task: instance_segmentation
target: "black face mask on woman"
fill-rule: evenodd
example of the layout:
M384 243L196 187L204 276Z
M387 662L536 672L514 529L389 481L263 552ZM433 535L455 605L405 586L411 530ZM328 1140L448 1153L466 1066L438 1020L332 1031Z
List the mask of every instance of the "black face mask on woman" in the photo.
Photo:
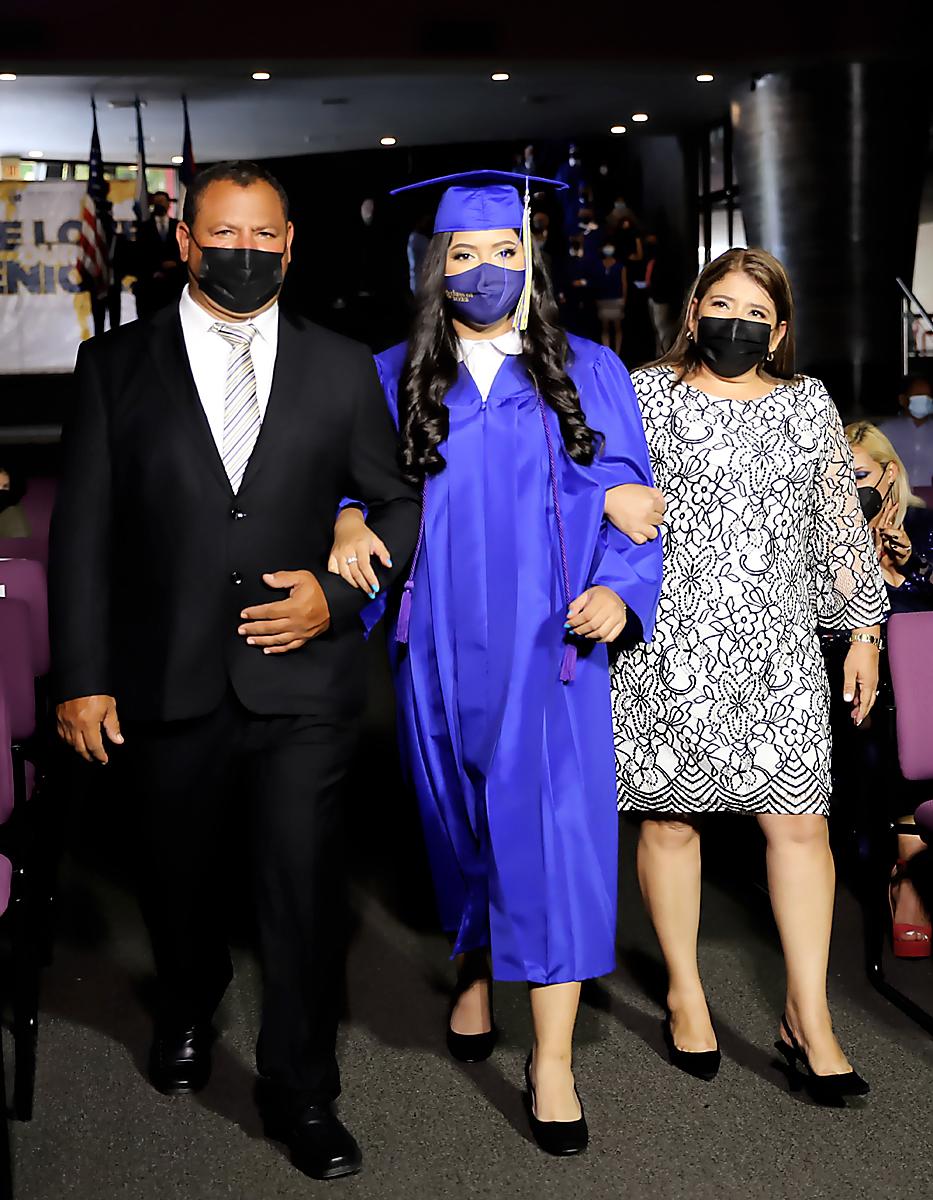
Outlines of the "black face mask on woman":
M873 485L858 487L858 498L866 521L870 522L880 513L894 485L893 479L883 495L879 489ZM883 467L883 473L889 464L885 463Z
M724 378L735 378L755 368L763 362L768 352L772 329L770 324L739 318L701 317L698 322L696 344L701 359L714 373Z
M248 314L263 308L279 291L283 281L282 252L245 248L201 246L192 235L191 239L201 252L201 264L195 277L200 288L214 303L231 313Z

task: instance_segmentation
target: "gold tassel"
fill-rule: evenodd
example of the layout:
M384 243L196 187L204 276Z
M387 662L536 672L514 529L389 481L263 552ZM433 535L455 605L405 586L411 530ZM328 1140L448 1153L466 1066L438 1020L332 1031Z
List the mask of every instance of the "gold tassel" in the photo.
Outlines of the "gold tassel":
M523 289L513 319L513 328L521 332L527 331L531 303L533 266L533 245L531 231L531 211L529 181L526 176L526 184L522 225L522 241L525 258L525 276Z

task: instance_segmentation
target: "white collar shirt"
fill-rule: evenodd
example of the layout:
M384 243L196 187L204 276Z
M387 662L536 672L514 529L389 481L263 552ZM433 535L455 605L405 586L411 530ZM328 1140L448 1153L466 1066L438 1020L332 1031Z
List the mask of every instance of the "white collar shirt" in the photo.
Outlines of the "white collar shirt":
M521 334L515 330L511 330L492 339L478 339L458 338L458 360L464 363L470 373L485 405L496 377L506 357L520 355L523 349Z
M227 370L232 348L212 327L219 322L192 298L187 285L180 298L179 312L187 354L198 395L219 454L223 455L224 409ZM256 330L250 348L255 375L260 418L264 420L271 392L277 350L279 311L277 302L247 323ZM232 328L243 323L229 322Z

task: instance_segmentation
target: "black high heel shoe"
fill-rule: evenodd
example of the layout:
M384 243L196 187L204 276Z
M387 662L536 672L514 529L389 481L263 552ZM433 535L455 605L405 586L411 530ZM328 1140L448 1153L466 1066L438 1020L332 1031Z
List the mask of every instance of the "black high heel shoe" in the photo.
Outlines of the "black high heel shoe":
M781 1025L784 1036L775 1043L776 1049L783 1055L789 1066L796 1070L801 1066L805 1067L804 1083L812 1099L817 1103L832 1106L842 1106L846 1097L863 1096L869 1093L871 1087L854 1069L850 1072L821 1075L814 1072L808 1058L790 1028L785 1015L782 1015Z
M721 1066L721 1052L718 1046L715 1050L694 1052L681 1050L675 1045L671 1025L671 1017L668 1013L663 1025L664 1036L670 1062L674 1066L695 1078L709 1082L715 1078Z
M492 1012L492 1000L491 981L489 979L490 997L491 1029L486 1032L470 1035L457 1033L450 1026L450 1019L459 1000L466 988L458 985L451 1000L448 1012L446 1032L446 1040L448 1051L455 1060L465 1064L476 1064L486 1061L491 1055L497 1043L499 1035ZM470 986L474 980L465 986Z
M575 1088L575 1093L580 1104L581 1116L578 1120L569 1122L559 1121L540 1121L535 1114L535 1092L531 1079L530 1071L533 1052L529 1052L525 1066L526 1104L532 1135L539 1148L551 1155L564 1157L579 1154L586 1150L589 1138L588 1128L582 1103Z

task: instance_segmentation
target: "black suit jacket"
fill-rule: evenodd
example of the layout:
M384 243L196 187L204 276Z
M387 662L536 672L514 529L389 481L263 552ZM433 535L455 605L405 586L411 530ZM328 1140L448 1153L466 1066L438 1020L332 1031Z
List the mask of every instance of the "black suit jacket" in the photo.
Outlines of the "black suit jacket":
M138 720L174 720L206 714L219 704L230 682L246 707L259 714L329 714L354 710L362 701L362 630L359 615L368 597L325 571L338 503L345 494L366 501L370 523L393 554L393 571L374 563L383 588L405 567L413 549L419 518L418 496L402 479L396 461L396 436L368 349L305 321L281 313L273 385L263 425L238 495L233 495L195 388L176 306L83 343L78 357L74 403L64 433L64 472L52 526L50 554L50 604L54 691L58 701L94 694L114 694L121 716ZM314 571L325 592L331 612L331 629L299 650L283 655L265 655L236 634L242 608L285 597L262 583L263 573L299 569Z
M181 257L176 235L178 220L169 217L167 233L164 241L160 236L155 218L151 218L139 224L136 241L137 274L141 280L149 279L156 272L160 270L163 262L171 261L181 265Z

